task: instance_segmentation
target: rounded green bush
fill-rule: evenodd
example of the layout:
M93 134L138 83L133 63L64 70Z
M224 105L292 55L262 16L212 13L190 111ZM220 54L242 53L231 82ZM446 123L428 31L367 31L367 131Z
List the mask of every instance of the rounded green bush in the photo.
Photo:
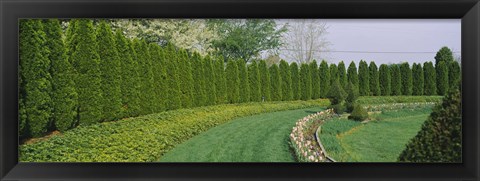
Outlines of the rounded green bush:
M350 119L358 121L362 121L367 119L368 117L368 113L365 108L363 108L360 104L356 104L354 107L354 108L350 116L348 116L348 119Z

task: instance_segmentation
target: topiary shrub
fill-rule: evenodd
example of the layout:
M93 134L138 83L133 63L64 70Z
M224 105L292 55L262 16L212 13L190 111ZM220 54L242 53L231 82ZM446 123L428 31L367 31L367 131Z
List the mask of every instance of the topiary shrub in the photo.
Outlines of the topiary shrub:
M347 97L346 96L345 102L346 112L352 113L351 112L353 111L355 103L359 96L359 91L357 86L356 86L351 82L350 81L347 85L346 89Z
M350 119L358 121L362 121L367 119L368 117L368 113L365 108L363 108L360 104L356 104L354 107L354 108L350 116L348 116L348 119Z

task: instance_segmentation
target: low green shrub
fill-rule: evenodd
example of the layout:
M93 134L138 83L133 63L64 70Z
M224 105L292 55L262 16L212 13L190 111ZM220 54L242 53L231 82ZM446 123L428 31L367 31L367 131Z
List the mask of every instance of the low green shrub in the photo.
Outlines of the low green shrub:
M358 121L362 121L367 119L368 117L368 113L364 107L359 104L355 105L353 110L351 114L348 117L348 119L352 119Z
M67 131L62 135L55 136L45 141L20 146L19 150L21 162L150 162L159 160L161 156L174 147L190 138L218 125L226 122L235 118L268 112L296 109L318 106L325 106L329 105L329 100L312 100L308 101L299 101L256 103L232 104L203 107L199 107L190 109L181 109L131 118L127 118L119 121L102 123L86 126L80 126L74 129Z
M330 109L334 109L332 110L337 114L342 114L344 113L346 109L344 105L340 104L334 104L336 105L331 105L326 108Z

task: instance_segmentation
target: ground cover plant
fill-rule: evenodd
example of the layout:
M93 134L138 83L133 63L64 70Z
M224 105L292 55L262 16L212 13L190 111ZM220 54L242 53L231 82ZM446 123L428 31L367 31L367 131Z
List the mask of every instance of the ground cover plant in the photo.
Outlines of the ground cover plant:
M115 122L107 122L86 126L81 126L75 129L70 130L61 135L54 136L45 141L20 146L20 161L29 162L146 162L157 161L164 154L175 146L198 134L218 125L226 122L235 118L257 114L276 111L294 109L300 109L310 107L324 107L329 104L328 100L313 100L309 101L296 101L264 103L247 103L235 105L224 105L212 106L189 109L182 109L120 120Z

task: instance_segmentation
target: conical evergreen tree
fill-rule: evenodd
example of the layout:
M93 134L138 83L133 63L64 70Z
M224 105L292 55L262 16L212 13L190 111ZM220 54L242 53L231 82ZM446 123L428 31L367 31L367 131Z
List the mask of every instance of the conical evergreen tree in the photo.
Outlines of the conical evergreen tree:
M402 83L400 70L399 65L395 64L394 64L390 66L391 74L391 95L396 95L394 96L402 95Z
M262 99L261 93L260 78L260 73L258 69L258 66L256 61L252 61L248 66L249 83L250 89L250 100L253 102L260 102Z
M271 92L272 100L275 101L281 101L282 99L282 81L279 70L277 64L273 64L269 69L270 74L271 78Z
M173 45L169 43L166 48L165 52L164 59L166 65L167 81L168 88L167 90L168 98L166 102L166 106L168 110L172 110L177 109L181 107L181 102L180 104L181 96L179 83L178 68L179 70L177 63L174 58L175 53L176 55L176 50L174 46Z
M391 93L391 77L390 68L385 64L381 64L380 68L379 69L379 79L380 91L382 96L389 96Z
M323 60L320 65L319 71L320 85L320 97L322 98L326 98L330 88L330 80L331 78L328 63L324 60Z
M369 75L370 91L370 95L374 96L378 96L382 94L380 92L379 79L379 74L377 66L375 63L376 62L371 61L369 67Z
M338 64L338 70L339 82L344 89L345 89L348 84L348 79L346 71L346 69L345 65L343 61L340 61Z
M140 84L140 88L141 92L140 97L141 103L140 101L141 113L142 115L153 113L153 104L152 95L154 95L152 86L154 81L153 79L153 75L151 63L151 57L149 51L149 45L143 40L138 41L134 41L134 45L137 57L137 61L139 66Z
M417 134L406 146L405 150L399 156L398 160L404 162L431 162L444 163L448 162L450 163L454 162L458 163L462 162L462 116L461 93L457 87L451 91L443 100L441 104L437 105L427 120L423 124L421 129Z
M194 94L194 80L192 72L193 72L191 62L190 58L187 52L183 49L171 56L174 56L177 62L179 68L178 70L180 93L180 97L181 107L184 108L188 108L193 106L194 104L192 100L193 100Z
M459 63L456 61L451 61L448 67L449 82L449 86L452 87L457 87L461 82L460 83L461 77L461 69Z
M437 91L438 95L445 95L447 92L449 88L449 84L448 86L449 81L448 68L445 62L444 61L440 61L437 66L436 69L437 87Z
M239 88L240 82L239 77L238 64L235 62L237 61L229 60L228 59L227 64L225 71L226 75L227 93L228 103L239 103L240 99L240 86Z
M319 68L317 63L314 59L309 65L310 70L309 71L311 75L312 85L312 99L316 99L320 98L320 85Z
M311 83L311 77L310 70L308 64L301 64L300 69L299 76L300 74L300 82L301 96L301 100L307 100L311 99L312 90Z
M437 95L436 80L436 72L432 62L425 62L423 67L424 73L424 95Z
M248 74L245 61L241 60L238 60L237 63L238 68L239 72L240 88L240 102L248 102L250 99L250 90L248 82Z
M330 85L334 85L332 84L336 82L334 81L338 81L339 85L340 84L338 72L338 68L336 64L331 64L330 67ZM343 87L342 88L343 90Z
M359 87L358 81L358 77L357 68L353 60L349 65L347 72L347 77L349 82L351 82L357 87Z
M290 65L291 78L292 82L291 80L292 99L295 100L300 100L301 96L300 81L299 73L299 69L297 63L293 62Z
M412 67L412 77L414 77L413 80L412 94L415 95L423 95L424 89L424 73L421 64L418 64L414 63Z
M151 96L153 100L153 106L152 108L154 112L158 112L165 111L166 90L165 81L166 76L166 72L163 61L163 51L159 45L155 44L150 44L150 48L149 49L152 61L152 69L154 84L152 85L153 89L153 95Z
M20 42L19 46L20 52L20 102L20 136L32 136L36 137L41 136L47 132L48 126L51 119L52 108L52 100L49 94L52 89L51 84L50 65L50 61L48 58L48 50L43 47L46 45L46 39L41 20L20 20Z
M215 78L216 77L215 74L214 68L213 61L210 56L206 56L204 59L204 69L206 81L205 80L206 86L205 85L206 91L206 105L215 105L216 101L216 97Z
M402 86L402 95L412 95L413 80L412 79L412 70L411 70L409 65L408 62L405 62L400 65L400 69Z
M225 72L224 63L223 59L219 58L216 58L215 61L215 66L216 74L215 72L216 79L215 77L216 82L215 86L216 90L217 99L217 104L223 104L227 102L226 95L226 81Z
M117 50L113 33L110 27L105 20L101 20L98 25L96 29L96 36L98 52L100 58L101 88L103 97L102 101L103 119L107 121L115 120L121 118L122 114L121 110L122 106L120 83L121 79L121 74L119 58Z
M139 82L138 64L136 60L134 60L135 52L133 48L130 40L127 40L121 31L117 30L115 35L116 39L116 44L121 70L121 82L120 87L122 95L122 107L123 117L129 117L138 116L140 111L140 98L139 100L140 93L139 86L140 80Z
M369 69L367 64L365 61L361 60L359 64L358 76L359 80L359 92L361 96L369 96L370 92L369 73Z
M78 99L78 95L75 88L73 69L66 56L66 48L62 39L62 31L60 21L55 19L50 19L48 20L44 20L44 29L47 39L45 48L49 50L48 58L51 64L50 69L50 73L52 77L52 90L51 94L52 104L52 121L57 129L63 132L73 127L76 121L77 112L76 108Z
M202 58L198 53L194 53L192 58L193 62L192 61L194 84L194 105L197 106L202 106L206 105L206 94L205 89L206 91L205 84L204 63ZM237 72L238 74L238 70L237 68Z
M282 88L282 100L285 101L291 100L293 99L292 86L292 80L291 75L290 68L288 64L285 60L281 60L279 66L282 83L281 82Z
M259 70L261 78L261 82L262 98L266 101L271 101L271 90L270 84L271 86L270 79L270 75L265 60L261 60L259 63Z
M68 50L70 57L68 57L75 70L76 75L75 82L76 88L78 95L78 106L77 108L79 124L87 125L101 121L103 117L103 108L102 104L103 102L101 84L100 59L98 53L98 49L95 36L95 32L92 20L82 19L76 19L71 21L71 25L74 21L74 30L72 30L71 37L66 37L70 44L66 46L72 49Z

